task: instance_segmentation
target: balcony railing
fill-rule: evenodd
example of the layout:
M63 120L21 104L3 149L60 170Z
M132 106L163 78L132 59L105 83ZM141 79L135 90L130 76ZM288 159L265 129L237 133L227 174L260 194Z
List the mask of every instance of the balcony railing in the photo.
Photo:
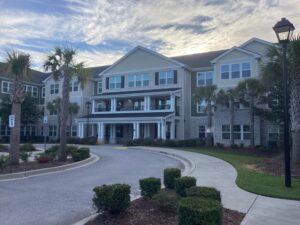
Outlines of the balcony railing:
M96 107L95 110L95 112L107 112L111 111L111 107Z
M118 107L117 106L116 111L140 111L144 110L144 106L130 106L128 107Z

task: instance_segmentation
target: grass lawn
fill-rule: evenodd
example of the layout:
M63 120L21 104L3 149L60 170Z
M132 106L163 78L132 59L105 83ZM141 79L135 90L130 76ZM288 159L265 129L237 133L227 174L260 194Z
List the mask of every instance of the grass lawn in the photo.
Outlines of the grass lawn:
M233 166L234 166L238 173L238 176L236 182L239 187L253 193L255 193L266 196L281 198L289 199L300 200L300 179L292 179L292 188L286 188L284 185L284 176L278 176L272 175L262 172L258 172L251 169L247 168L247 165L254 164L265 157L261 156L257 156L250 154L246 154L235 152L228 150L220 150L200 148L179 148L182 150L196 152L216 157L228 162Z

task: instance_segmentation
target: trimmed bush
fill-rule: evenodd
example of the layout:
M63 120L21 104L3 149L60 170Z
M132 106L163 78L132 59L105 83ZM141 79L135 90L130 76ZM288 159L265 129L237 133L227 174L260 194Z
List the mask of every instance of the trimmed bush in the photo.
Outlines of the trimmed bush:
M80 161L90 157L90 152L89 148L83 147L78 149L73 148L71 151L71 155L74 162Z
M96 145L97 143L97 137L92 136L90 137L80 138L74 137L70 137L67 139L67 143L72 144L76 144L91 145Z
M160 190L159 192L152 197L151 202L161 210L161 211L166 212L176 212L178 208L178 203L180 198L175 192L167 190Z
M28 143L26 144L24 144L20 146L20 151L28 152L35 151L36 151L36 148L32 145L34 144Z
M48 155L44 153L41 153L37 155L36 154L35 159L36 159L38 163L47 163L53 160L52 156Z
M0 155L0 172L3 172L4 170L8 165L9 156Z
M212 199L216 200L220 202L221 202L221 198L220 191L216 190L218 189L207 187L192 187L186 190L187 197L198 197Z
M215 200L193 197L188 197L186 198L182 198L179 202L178 209L178 213L179 225L221 225L222 223L222 208L221 203Z
M1 144L0 145L0 151L6 152L10 151L9 150L8 146Z
M26 152L22 151L19 153L19 157L24 163L28 162L28 160L32 153L30 152Z
M181 170L177 168L166 168L164 171L164 180L163 180L165 187L170 189L174 189L174 182L175 178L180 178L181 176Z
M186 197L186 189L190 188L191 187L196 186L196 179L194 177L190 177L186 176L187 177L175 178L175 181L174 181L176 193L183 197Z
M53 158L54 159L58 159L59 147L59 145L54 145L52 146L48 149L45 151L45 154Z
M93 199L94 206L97 208L97 212L108 212L112 214L116 214L126 210L128 207L130 203L130 186L126 184L114 184L112 185L104 185L96 187L92 190L95 192Z
M141 195L144 197L148 198L152 198L153 195L157 193L161 188L161 180L159 178L149 177L150 178L140 179L139 182L141 191Z
M174 140L165 140L165 141L164 145L168 147L177 147L177 142Z

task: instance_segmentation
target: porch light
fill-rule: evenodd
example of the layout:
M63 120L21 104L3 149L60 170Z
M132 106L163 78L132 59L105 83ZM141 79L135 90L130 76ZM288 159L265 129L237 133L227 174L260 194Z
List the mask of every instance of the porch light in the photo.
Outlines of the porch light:
M277 22L273 28L274 32L275 31L277 38L280 44L281 43L288 43L290 40L292 36L293 32L295 29L294 25L288 20L286 18L282 18L279 22Z

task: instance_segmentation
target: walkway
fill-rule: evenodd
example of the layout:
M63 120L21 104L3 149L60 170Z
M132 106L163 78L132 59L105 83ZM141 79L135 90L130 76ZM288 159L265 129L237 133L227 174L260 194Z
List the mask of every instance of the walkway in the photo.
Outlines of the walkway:
M92 207L93 188L97 185L115 183L126 183L131 185L132 196L139 196L139 187L138 183L139 179L151 176L162 177L164 168L169 167L177 167L182 168L183 166L179 161L172 158L151 152L141 151L132 149L126 150L112 146L95 146L91 148L92 153L99 156L100 160L91 165L71 170L28 178L11 181L0 182L0 225L70 225L96 212Z
M242 225L300 225L300 201L285 200L261 196L259 195L250 193L239 188L235 182L237 175L236 170L228 163L217 158L196 153L170 149L164 148L151 148L151 150L179 156L191 162L187 169L187 174L197 178L197 185L214 187L220 190L222 195L222 200L224 207L242 212L247 213L245 218L242 223ZM140 149L149 150L150 148L146 147L136 147L136 149Z

